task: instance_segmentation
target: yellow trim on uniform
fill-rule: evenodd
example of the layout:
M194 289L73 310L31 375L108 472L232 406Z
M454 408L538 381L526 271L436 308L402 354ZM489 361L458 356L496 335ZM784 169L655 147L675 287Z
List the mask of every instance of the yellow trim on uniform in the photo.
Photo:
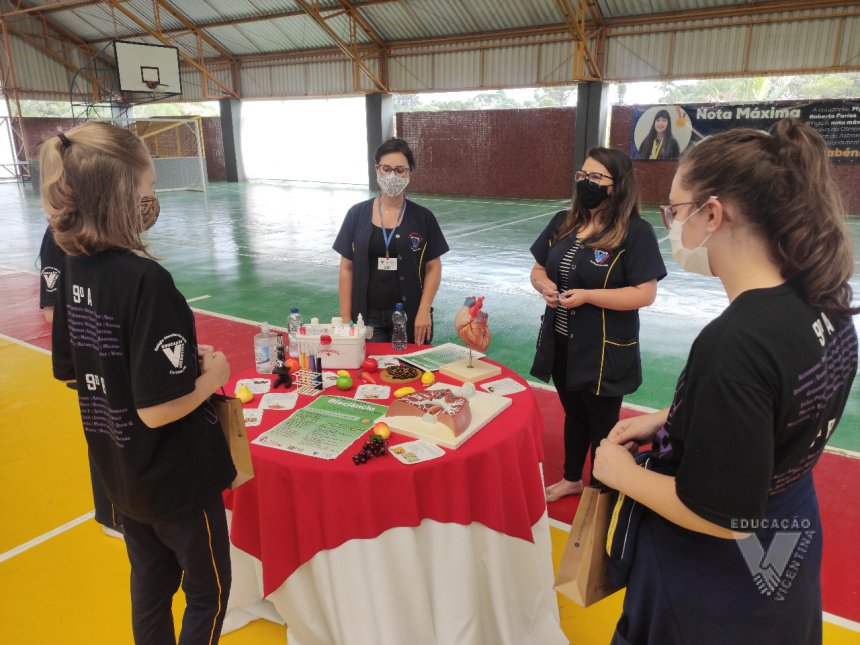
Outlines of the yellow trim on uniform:
M605 548L608 555L611 555L611 548L622 505L626 497L625 494L619 492L618 498L612 512L609 526L607 532Z
M420 255L419 260L418 268L419 288L423 293L423 280L421 274L421 269L423 261L424 254L426 253L426 249L428 245L425 240L425 243Z
M602 331L603 337L601 347L601 356L600 365L597 388L595 394L599 396L602 383L602 375L605 357L605 347L607 343L606 336L605 308L601 308L602 324ZM605 289L610 275L615 264L621 256L626 250L626 249L618 253L613 260L605 277L603 288Z
M611 345L619 347L626 347L633 346L639 343L636 342L636 341L628 343L617 343L610 341L606 340L605 343Z
M212 535L207 513L204 508L203 513L207 531L211 558L215 575L216 582L218 589L218 610L213 619L213 625L210 634L210 645L215 641L215 631L218 619L221 613L221 602L222 590L219 575L212 545Z

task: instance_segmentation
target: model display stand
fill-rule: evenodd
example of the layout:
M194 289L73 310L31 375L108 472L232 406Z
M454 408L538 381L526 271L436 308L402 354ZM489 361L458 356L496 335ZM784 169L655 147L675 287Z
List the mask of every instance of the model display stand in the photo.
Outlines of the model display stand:
M470 424L459 436L455 436L452 430L440 422L426 423L421 417L405 416L384 416L377 420L388 424L393 431L418 439L424 439L442 447L456 449L512 404L511 399L475 390L470 396L462 390L474 389L474 385L458 386L445 383L438 383L426 389L430 390L449 389L459 396L464 396L468 399L472 418Z
M465 382L473 383L500 375L502 371L500 366L485 362L479 359L474 359L470 358L460 360L440 366L439 372L449 377Z

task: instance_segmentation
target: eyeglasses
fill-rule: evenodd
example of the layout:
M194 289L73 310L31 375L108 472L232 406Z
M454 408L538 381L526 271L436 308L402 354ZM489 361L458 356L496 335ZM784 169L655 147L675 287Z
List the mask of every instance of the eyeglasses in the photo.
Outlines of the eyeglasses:
M659 206L664 225L667 229L671 229L673 223L677 216L677 209L682 206L703 203L703 200L696 200L692 201L682 202L673 204L663 205ZM712 199L717 199L717 196L710 196L705 201Z
M411 169L406 166L395 166L393 167L386 164L377 164L375 167L378 172L383 175L389 175L393 172L400 177L405 177L411 173Z
M586 179L591 183L598 186L603 179L613 180L613 177L597 172L586 173L585 171L580 170L575 172L574 178L578 182L582 181Z

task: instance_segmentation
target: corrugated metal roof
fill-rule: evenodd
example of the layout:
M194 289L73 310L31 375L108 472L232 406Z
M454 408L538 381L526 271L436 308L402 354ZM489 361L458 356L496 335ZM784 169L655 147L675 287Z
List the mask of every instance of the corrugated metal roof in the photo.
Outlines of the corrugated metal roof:
M605 27L604 77L609 80L630 80L832 69L860 69L860 3L829 0L811 1L802 9L787 4L784 13L773 12L776 0L763 4L755 0L595 0ZM564 25L565 18L555 0L365 0L354 9L389 47L388 85L392 92L568 84L575 82L572 37ZM244 96L309 96L375 91L371 81L362 74L357 88L353 80L353 62L336 50L333 38L294 0L174 0L170 3L213 42L202 45L204 58L223 60L222 51L237 59ZM51 11L47 19L101 49L106 39L117 38L162 45L119 9L102 3ZM199 39L163 8L156 16L153 0L129 0L120 5L147 25L159 24L168 37L187 55L197 60ZM36 54L25 49L18 67L28 70L19 84L23 92L56 91L65 67L43 56L29 61ZM327 26L345 43L350 40L350 19L338 0L320 0ZM360 27L354 31L366 65L375 69L380 65L372 49L372 39ZM43 27L30 13L7 18L21 30L35 34ZM232 83L232 74L219 70L225 84ZM183 80L199 73L191 69L183 71ZM30 6L51 0L31 0ZM185 99L195 96L190 88Z

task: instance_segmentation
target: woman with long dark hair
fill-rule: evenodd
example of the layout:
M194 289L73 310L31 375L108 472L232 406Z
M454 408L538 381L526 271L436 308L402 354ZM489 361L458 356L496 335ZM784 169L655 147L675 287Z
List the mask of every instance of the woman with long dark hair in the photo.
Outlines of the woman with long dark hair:
M768 133L750 129L733 129L705 139L684 156L673 181L669 205L662 207L675 259L683 270L718 277L730 302L724 312L704 328L693 344L669 409L621 421L597 450L595 474L631 502L618 505L615 526L624 526L622 558L630 568L624 610L612 643L668 645L686 643L822 643L820 570L823 538L812 472L842 414L857 370L858 342L851 315L858 313L849 283L855 265L838 190L830 174L826 143L814 129L793 119L783 119ZM653 441L649 469L638 467L627 448Z
M677 159L680 154L679 145L672 133L671 118L668 110L662 109L656 113L649 132L638 149L640 159L661 160Z
M615 149L592 148L576 176L576 190L570 208L556 214L530 249L536 261L531 272L531 284L544 298L546 305L531 374L547 382L551 376L565 412L564 431L565 454L563 479L546 488L547 501L582 493L584 461L591 445L592 464L594 450L618 420L623 396L636 390L641 383L638 310L654 302L657 283L666 273L652 226L639 215L639 191L629 156Z

